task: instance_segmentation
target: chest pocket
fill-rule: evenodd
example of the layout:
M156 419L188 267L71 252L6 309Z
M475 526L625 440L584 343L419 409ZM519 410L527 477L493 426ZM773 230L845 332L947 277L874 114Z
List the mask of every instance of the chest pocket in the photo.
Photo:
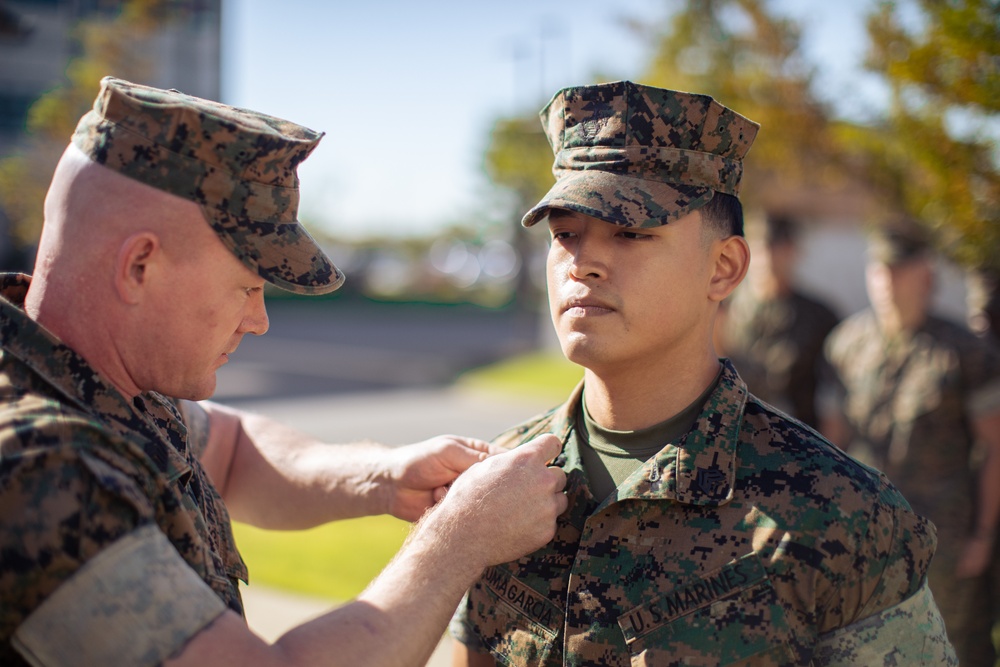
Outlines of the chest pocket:
M684 580L667 593L622 615L618 621L630 651L632 666L669 665L728 666L747 665L762 666L795 664L788 642L788 629L785 613L765 569L756 554L750 554L702 576Z
M560 635L563 625L563 612L558 606L511 574L505 567L489 567L471 590L469 596L470 608L476 611L477 630L482 641L494 655L504 655L508 665L558 666L562 664Z

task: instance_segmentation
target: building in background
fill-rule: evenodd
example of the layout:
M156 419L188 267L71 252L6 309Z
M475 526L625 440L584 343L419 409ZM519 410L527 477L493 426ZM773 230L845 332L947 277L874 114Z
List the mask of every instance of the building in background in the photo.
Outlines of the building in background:
M17 144L24 131L29 108L41 95L65 82L67 66L80 49L76 27L81 20L105 18L110 21L119 14L126 3L121 0L0 0L0 155L8 154ZM218 99L220 95L221 21L221 0L162 1L164 15L169 17L144 44L144 50L155 67L148 80L140 82L157 87L176 88L197 96Z
M137 82L164 88L176 88L197 96L219 100L221 69L221 0L0 0L0 159L31 149L26 133L29 111L34 103L45 94L69 83L68 67L83 54L84 46L80 26L118 23L125 12L155 16L155 28L136 36L142 55L144 76ZM13 239L12 224L0 204L0 269L24 269L31 260ZM95 74L93 93L97 92L99 75ZM130 71L129 63L123 63L123 71ZM122 74L112 71L101 74Z
M765 180L759 185L763 193L758 204L760 211L748 211L748 217L765 210L769 214L787 217L801 224L800 255L796 268L796 284L807 293L820 298L832 306L842 318L869 306L865 285L866 244L865 224L877 222L878 194L862 181L824 188L787 185L777 180ZM966 319L966 271L940 255L932 309L937 314L960 322Z

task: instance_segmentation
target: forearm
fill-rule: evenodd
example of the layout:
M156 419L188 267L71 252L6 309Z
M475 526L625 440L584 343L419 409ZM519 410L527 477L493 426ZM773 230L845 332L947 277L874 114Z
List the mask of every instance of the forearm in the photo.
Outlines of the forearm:
M212 434L206 458L213 463L209 471L233 518L261 527L279 529L303 529L340 519L385 513L389 508L388 490L384 479L382 462L387 448L371 443L330 445L262 416L227 409L220 406L209 406Z
M424 664L441 636L462 595L487 565L510 561L535 550L554 537L556 517L567 509L564 472L546 466L561 450L561 440L546 434L514 450L480 461L455 480L446 498L422 518L397 556L357 600L284 634L274 645L267 645L249 631L236 614L229 610L191 640L172 665L212 665L246 667L253 665L310 665L314 664L395 666Z
M338 665L424 665L440 640L453 613L465 591L482 569L456 553L462 549L457 545L445 547L449 539L440 535L426 534L410 541L374 582L353 602L291 632L279 639L278 644L287 653L295 658L294 664L320 664L320 658L330 658L322 653L322 646L337 645Z
M464 592L482 570L482 559L463 547L460 534L449 535L431 526L419 526L397 556L358 598L286 633L270 646L253 635L234 613L228 612L191 640L175 660L168 663L173 667L208 664L239 667L313 665L395 667L424 665L442 636L449 619Z

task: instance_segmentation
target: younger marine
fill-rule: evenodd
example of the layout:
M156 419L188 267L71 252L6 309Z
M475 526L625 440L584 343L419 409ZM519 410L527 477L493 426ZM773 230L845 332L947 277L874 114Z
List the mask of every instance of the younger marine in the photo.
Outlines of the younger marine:
M935 527L917 514L882 474L853 460L810 429L752 396L730 361L718 358L711 339L718 306L744 278L750 260L738 194L744 158L759 126L708 97L620 82L564 89L542 111L542 121L555 154L556 185L523 219L526 226L544 222L552 235L546 274L552 319L565 356L585 369L583 381L563 406L509 430L497 442L512 448L541 433L554 433L564 444L557 463L567 474L568 510L558 519L556 536L548 545L520 559L488 568L470 590L453 619L454 665L560 666L697 665L956 665L925 575L935 549Z

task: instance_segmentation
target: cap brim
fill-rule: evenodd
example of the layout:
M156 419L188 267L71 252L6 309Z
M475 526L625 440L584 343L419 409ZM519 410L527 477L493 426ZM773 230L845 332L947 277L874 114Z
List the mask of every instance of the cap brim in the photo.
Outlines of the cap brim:
M566 209L595 217L608 222L628 227L648 228L665 225L707 204L714 197L714 191L707 187L658 182L599 170L582 170L564 173L537 205L522 218L522 225L528 227L536 223L552 208Z
M345 277L302 225L296 222L286 223L260 222L237 218L219 210L207 210L203 208L209 223L226 246L247 266L268 282L281 289L302 295L318 295L332 292L341 286Z

